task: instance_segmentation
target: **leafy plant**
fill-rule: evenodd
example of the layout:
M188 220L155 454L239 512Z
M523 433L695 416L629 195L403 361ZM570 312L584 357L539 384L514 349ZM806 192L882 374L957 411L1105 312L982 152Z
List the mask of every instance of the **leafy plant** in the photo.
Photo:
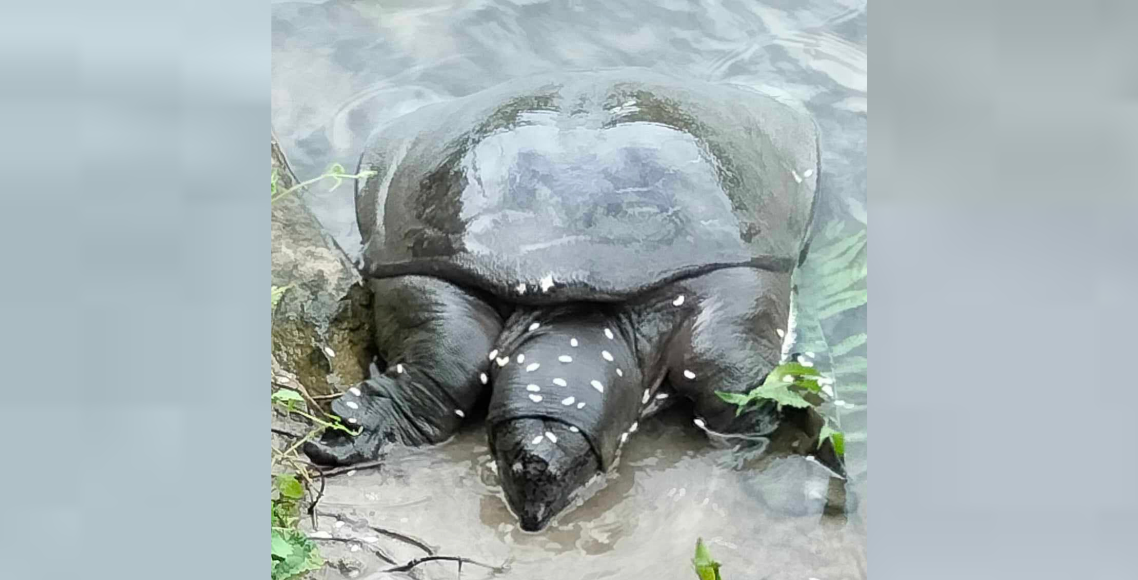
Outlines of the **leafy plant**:
M299 521L299 503L304 495L304 488L294 475L278 475L274 478L271 502L271 580L283 580L297 577L309 571L319 569L324 563L315 544L296 527Z
M712 559L706 547L701 538L699 538L696 545L695 556L692 561L694 567L698 576L699 580L722 580L719 572L720 564Z
M866 345L868 335L864 332L842 336L838 333L839 323L853 311L867 304L867 237L864 229L845 235L843 223L834 222L820 232L806 261L795 274L792 301L792 326L784 351L784 357L793 348L799 352L820 353L819 361L829 372L802 364L803 360L786 361L771 372L762 384L745 394L717 393L723 400L738 405L737 413L744 413L769 400L781 407L814 408L824 419L818 438L818 446L829 440L838 456L844 456L847 436L842 427L842 410L853 408L844 398L851 395L858 396L866 391L867 358L855 352Z

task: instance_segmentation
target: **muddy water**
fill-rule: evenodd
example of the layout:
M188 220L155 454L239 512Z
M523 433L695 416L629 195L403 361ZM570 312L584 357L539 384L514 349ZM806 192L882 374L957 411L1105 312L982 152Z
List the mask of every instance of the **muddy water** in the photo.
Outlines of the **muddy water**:
M677 76L740 84L802 101L822 129L822 174L817 223L844 222L849 232L865 228L867 121L867 9L861 0L555 0L407 0L356 2L273 2L273 128L301 179L317 176L333 162L353 171L365 139L378 124L424 105L464 95L519 76L558 70L621 66L652 67ZM329 479L321 509L346 516L337 528L334 517L321 517L319 529L340 538L363 537L376 542L321 541L330 563L317 577L384 578L374 548L403 563L423 552L369 530L367 523L416 535L447 553L496 564L513 559L505 578L575 579L606 578L694 579L689 563L696 536L706 538L727 579L864 579L867 474L866 401L863 393L853 397L843 426L853 435L846 449L851 481L843 486L792 448L794 436L788 432L762 456L713 444L690 423L690 412L680 408L644 422L626 447L620 465L585 502L540 535L523 534L499 496L483 430L477 424L443 446L393 455L383 469ZM359 250L350 183L335 190L317 189L307 199L310 207L350 255ZM864 307L826 326L833 335L844 336L866 331ZM421 578L457 578L454 563L430 563L414 569ZM488 573L468 564L462 570L462 578L482 578Z
M354 552L351 543L323 541L326 558L342 562L343 570L325 570L325 577L385 578L381 571L390 567L369 550L375 546L400 563L424 555L420 549L369 530L368 524L419 537L445 555L457 555L493 565L508 563L509 569L496 577L570 579L635 578L694 579L690 564L695 538L704 537L728 579L851 579L865 576L864 505L846 515L842 486L821 466L790 450L797 435L790 429L781 433L759 459L730 447L717 448L689 422L690 411L679 406L648 421L626 448L616 471L590 488L591 496L555 520L547 530L534 534L521 532L503 500L482 428L470 428L442 447L397 453L384 467L328 479L317 528L339 538L363 538ZM422 578L456 578L456 564L448 562L424 565L417 571ZM493 577L493 572L469 565L463 568L462 578Z

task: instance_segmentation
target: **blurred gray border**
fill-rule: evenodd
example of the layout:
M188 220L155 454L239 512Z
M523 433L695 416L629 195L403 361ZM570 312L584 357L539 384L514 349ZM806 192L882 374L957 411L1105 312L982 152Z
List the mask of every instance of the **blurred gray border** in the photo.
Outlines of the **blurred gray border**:
M174 6L152 2L25 3L0 12L0 247L3 253L0 437L5 443L0 493L9 509L0 536L4 577L257 578L266 575L264 509L268 410L264 404L269 318L264 296L269 264L268 203L263 194L269 112L269 4L211 0ZM1134 420L1138 404L1133 374L1138 192L1138 21L1135 2L927 2L908 0L874 3L874 123L871 208L874 472L870 565L876 579L944 578L1133 579L1132 551L1138 543Z
M1138 323L1138 202L1138 2L931 2L906 0L874 3L872 15L874 108L870 184L870 303L873 499L869 528L870 568L874 579L1138 579L1132 553L1138 542L1138 455L1135 451L1138 384L1132 373Z
M179 3L102 0L95 2L19 2L0 6L0 215L1 293L0 404L0 492L6 511L0 533L1 577L17 580L41 578L267 578L269 573L267 522L269 311L269 203L265 181L269 173L270 18L268 2L209 0Z

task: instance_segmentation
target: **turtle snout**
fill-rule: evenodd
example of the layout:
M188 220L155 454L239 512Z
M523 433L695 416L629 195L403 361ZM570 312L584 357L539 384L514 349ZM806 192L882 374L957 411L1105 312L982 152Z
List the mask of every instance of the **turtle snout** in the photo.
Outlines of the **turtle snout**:
M551 519L566 508L578 490L586 484L598 470L598 463L594 451L582 435L559 422L533 418L509 420L495 428L495 454L502 486L511 509L519 517L521 530L535 532L544 529Z

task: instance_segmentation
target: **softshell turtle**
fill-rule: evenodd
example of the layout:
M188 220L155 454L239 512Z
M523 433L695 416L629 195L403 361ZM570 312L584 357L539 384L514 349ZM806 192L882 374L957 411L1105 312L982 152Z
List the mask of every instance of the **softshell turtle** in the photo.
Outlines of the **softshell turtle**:
M771 406L740 416L714 392L748 392L778 364L788 323L792 272L804 256L819 174L818 140L814 122L799 109L751 90L682 80L644 71L621 70L563 74L516 80L467 97L423 107L381 128L369 141L358 168L377 172L356 186L356 211L364 246L361 269L373 287L378 352L387 365L333 403L333 411L362 432L354 438L331 432L305 449L317 463L342 465L373 459L386 444L422 445L443 442L474 412L485 409L489 440L507 501L525 531L541 530L592 477L611 468L640 420L673 396L690 400L697 418L713 431L769 433L779 422Z

